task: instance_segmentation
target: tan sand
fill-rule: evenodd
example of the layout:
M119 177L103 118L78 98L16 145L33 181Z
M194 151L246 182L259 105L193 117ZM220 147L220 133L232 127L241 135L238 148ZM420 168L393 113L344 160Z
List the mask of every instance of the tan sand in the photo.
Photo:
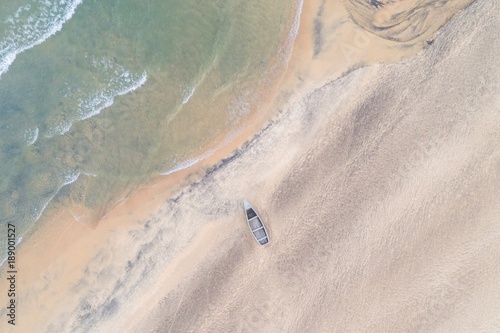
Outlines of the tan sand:
M412 331L469 332L473 331L494 332L500 329L500 273L500 146L499 61L495 52L500 48L498 4L492 0L478 0L443 28L433 44L417 55L395 64L370 66L354 71L339 80L331 81L349 68L379 61L387 62L412 55L426 43L422 40L402 44L367 32L352 22L340 3L307 2L304 8L296 50L274 107L288 103L266 128L201 178L189 169L170 176L150 188L146 188L113 209L94 230L61 213L60 218L43 226L19 251L18 324L14 329L2 321L0 327L8 332L391 332ZM259 247L248 232L241 205L241 199L247 198L264 218L272 240L268 246ZM228 152L230 146L202 164L208 165ZM312 34L319 19L323 23L319 36ZM360 35L369 37L369 42L352 44ZM317 53L314 45L318 38L323 42ZM232 144L239 144L249 132L244 133ZM196 182L181 189L172 185ZM353 51L345 58L328 58L344 54ZM3 277L0 290L6 290Z

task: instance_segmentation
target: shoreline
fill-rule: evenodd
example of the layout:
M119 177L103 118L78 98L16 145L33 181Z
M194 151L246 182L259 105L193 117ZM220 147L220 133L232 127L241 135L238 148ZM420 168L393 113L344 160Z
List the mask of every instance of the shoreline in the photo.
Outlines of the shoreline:
M143 193L147 193L143 199L148 202L148 196L169 193L165 195L168 197L191 182L193 178L200 177L204 170L214 165L220 160L225 157L247 140L271 117L272 111L268 111L270 102L273 98L287 70L285 70L281 74L282 78L273 83L265 83L258 87L257 91L265 91L264 103L254 103L251 109L264 108L268 112L254 112L240 120L238 124L241 128L219 133L214 139L198 151L193 153L191 158L181 163L177 166L147 180L135 188L127 189L117 193L113 199L97 208L93 209L68 203L68 198L63 198L57 207L51 207L51 202L57 197L58 192L48 201L35 222L22 236L26 243L44 224L49 224L53 221L62 219L79 222L86 225L91 229L98 227L115 208L125 204L130 198L133 202L137 201L136 196L143 197ZM300 16L297 23L297 15L293 15L290 19L291 23L289 33L284 36L280 52L288 46L284 44L294 33L295 25L300 23ZM276 71L284 64L269 63L270 69ZM161 188L157 193L148 189L157 186ZM297 3L301 6L296 9L296 13L301 13L302 0ZM292 56L293 44L292 49L288 52L290 57ZM165 177L170 177L175 173L172 179ZM265 88L270 88L271 93ZM188 164L185 168L182 164ZM276 56L283 56L281 53ZM289 66L285 63L284 67ZM69 184L63 184L61 187Z
M243 153L248 154L249 149L262 135L267 136L275 123L281 121L293 106L310 97L313 91L325 89L325 84L349 80L342 74L356 67L379 62L381 58L391 62L398 56L402 59L416 53L422 44L407 48L396 54L392 53L396 44L375 36L369 36L370 40L364 49L356 48L359 52L350 63L329 64L327 59L344 54L345 49L323 46L324 52L314 57L314 37L315 23L322 6L320 1L304 3L300 25L289 66L273 96L269 98L267 114L254 115L255 119L247 122L248 126L229 144L190 167L157 179L149 186L141 187L123 201L119 202L92 228L74 220L75 212L62 210L55 217L39 226L39 230L24 241L18 249L26 267L30 267L30 277L24 276L19 289L40 283L40 277L52 279L50 267L61 269L65 272L60 278L67 287L77 280L86 263L126 261L127 253L111 253L115 247L126 248L123 243L133 237L124 235L150 228L147 223L173 223L171 230L174 236L164 235L160 237L174 237L178 234L184 236L175 247L167 251L170 259L154 258L161 263L166 263L166 267L160 272L178 272L172 277L165 277L168 283L158 279L152 284L158 288L152 288L136 309L127 308L128 312L146 318L147 310L156 304L145 300L157 300L154 295L160 289L165 296L179 284L183 276L197 269L198 261L190 262L186 258L202 260L203 256L213 251L217 245L230 250L234 244L224 245L228 235L236 234L235 242L243 237L234 225L228 225L226 219L211 218L211 223L204 221L191 221L192 225L180 225L173 214L168 221L165 217L165 203L179 201L182 195L196 190L194 184L206 182L213 174L222 177L217 171L240 157ZM359 32L352 24L347 23L333 29L335 36L342 35L347 43ZM268 176L280 178L287 177L286 172L292 172L286 168ZM50 301L63 301L65 295L60 289ZM40 314L29 317L34 323L45 318ZM341 19L346 12L338 11L331 21ZM335 3L328 10L323 7L322 11L337 10L339 3ZM276 226L270 228L271 236L281 230ZM29 304L26 308L35 312L36 304ZM186 295L182 293L177 307L180 307ZM265 256L269 259L272 255L269 250L265 250ZM380 47L375 51L367 45ZM263 216L267 219L269 213L264 212ZM179 322L169 322L170 327ZM232 212L236 209L231 206L228 210ZM125 321L121 327L129 327ZM41 290L51 287L46 284ZM245 249L250 250L249 245L244 245ZM219 235L216 230L224 230ZM264 183L265 191L270 192ZM259 206L264 203L257 200ZM355 73L355 78L361 74ZM279 110L285 110L282 115Z

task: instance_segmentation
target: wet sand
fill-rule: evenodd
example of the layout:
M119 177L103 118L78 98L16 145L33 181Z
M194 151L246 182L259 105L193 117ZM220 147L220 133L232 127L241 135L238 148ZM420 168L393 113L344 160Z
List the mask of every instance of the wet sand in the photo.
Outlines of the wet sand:
M9 332L386 332L414 331L493 332L499 330L500 266L500 118L498 50L500 46L498 4L490 0L479 0L453 18L436 36L431 46L426 44L427 34L396 41L372 34L354 23L342 3L307 2L303 9L300 30L289 70L270 108L281 110L268 122L258 120L229 146L194 168L175 173L117 205L98 225L92 228L73 219L69 211L41 227L19 250L18 319L16 328L0 323ZM268 246L259 247L249 233L242 210L242 198L248 199L261 214L272 239ZM2 276L0 290L7 290ZM264 127L246 140L260 126Z

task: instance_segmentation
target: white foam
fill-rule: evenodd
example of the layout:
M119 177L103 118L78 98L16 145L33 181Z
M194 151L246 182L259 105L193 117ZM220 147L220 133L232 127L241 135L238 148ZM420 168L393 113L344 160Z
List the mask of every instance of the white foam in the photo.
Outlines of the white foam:
M197 157L186 161L181 163L177 165L173 168L160 174L160 175L164 176L172 174L188 168L209 157L215 153L220 147L218 146L217 148L209 150Z
M100 113L104 109L114 104L114 98L118 96L124 95L137 89L143 85L147 80L147 75L144 71L141 76L135 79L127 70L119 77L127 80L124 83L120 82L118 88L110 87L104 91L99 92L95 94L88 100L84 100L80 101L78 110L79 116L79 120L85 120ZM113 78L108 86L111 86L115 81Z
M17 55L33 47L42 43L51 36L60 31L64 23L72 17L77 7L83 0L63 0L53 1L45 0L39 3L38 13L31 13L36 10L29 4L18 8L15 14L8 17L4 22L7 23L6 36L0 43L0 77L4 74L15 60Z
M302 12L303 4L303 0L299 0L298 6L295 15L294 20L291 27L283 46L278 53L281 57L283 62L288 66L288 64L291 58L294 44L299 31L300 25L300 20Z
M188 102L193 95L195 91L195 87L190 87L192 88L187 89L184 91L184 95L182 103L183 104L189 103Z
M47 137L51 137L57 135L61 135L69 131L75 122L87 119L99 114L102 110L111 106L114 104L114 99L118 96L124 95L141 87L147 80L147 74L145 71L140 75L132 75L129 71L124 70L114 73L116 76L109 80L104 89L89 96L78 100L78 105L76 115L54 127L50 128Z
M63 181L62 183L50 198L47 200L38 213L33 216L34 218L34 222L38 221L49 204L64 186L69 185L73 183L79 178L80 174L80 172L75 172L73 173L69 173L63 176Z
M61 123L58 125L49 129L49 133L46 135L45 136L49 138L57 135L61 135L69 131L72 125L72 122L70 121L66 121L62 123Z
M64 186L74 183L79 177L80 176L80 172L74 172L76 173L71 173L64 175L63 180L63 182L59 189L59 190Z
M42 215L48 205L59 191L59 188L54 195L49 198L41 208L39 212L34 214L33 219L34 217L34 222L38 221Z
M174 168L159 174L163 176L169 175L188 168L194 165L200 161L202 159L198 158L194 158L194 159L189 160L181 163L177 165Z
M26 134L28 138L28 146L32 145L37 141L38 137L39 131L38 127L34 127L36 128L32 130L28 130L27 129Z

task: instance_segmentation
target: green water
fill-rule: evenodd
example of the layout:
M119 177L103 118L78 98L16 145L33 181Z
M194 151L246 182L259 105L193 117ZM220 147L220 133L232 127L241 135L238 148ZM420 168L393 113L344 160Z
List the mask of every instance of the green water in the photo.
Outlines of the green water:
M81 205L91 208L101 207L117 196L160 174L189 162L200 148L209 143L220 133L239 126L238 120L253 110L251 106L259 97L257 93L259 86L271 82L278 74L272 66L287 39L297 11L297 2L292 0L268 1L215 0L211 1L187 0L91 0L37 1L15 0L0 3L0 78L0 216L2 223L16 223L24 233L50 209L63 205ZM61 30L55 33L50 31L60 22Z

